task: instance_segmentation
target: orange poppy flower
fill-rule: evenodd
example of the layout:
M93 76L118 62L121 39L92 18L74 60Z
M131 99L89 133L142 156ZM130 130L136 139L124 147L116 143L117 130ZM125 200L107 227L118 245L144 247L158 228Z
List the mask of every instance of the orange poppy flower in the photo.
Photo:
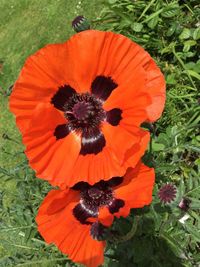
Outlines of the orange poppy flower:
M107 180L111 177L125 174L127 167L133 167L143 155L149 140L149 133L138 127L145 121L155 121L161 115L165 100L165 82L162 74L149 54L138 45L122 35L113 33L93 30L88 30L76 34L63 44L48 45L28 58L14 87L10 100L10 109L16 116L16 122L23 135L23 142L27 148L25 152L29 160L31 167L35 170L38 177L49 181L53 185L58 185L64 188L83 180L91 184L95 183L102 179Z
M92 186L85 182L78 182L73 188L64 190L52 190L46 197L40 207L36 220L39 231L47 243L54 243L64 253L68 255L71 260L84 264L90 267L98 266L103 263L103 255L105 243L102 239L104 235L104 226L112 225L113 217L128 216L131 208L139 208L151 203L152 199L152 192L154 181L154 170L149 168L140 162L134 169L128 169L124 177L114 177L107 181L102 180Z

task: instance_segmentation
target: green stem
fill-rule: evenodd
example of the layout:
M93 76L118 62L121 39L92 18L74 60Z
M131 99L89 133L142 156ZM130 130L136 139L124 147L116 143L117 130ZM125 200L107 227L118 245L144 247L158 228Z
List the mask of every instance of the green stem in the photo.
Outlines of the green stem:
M115 243L120 243L125 242L131 239L133 239L131 238L135 235L137 228L139 220L139 216L135 216L132 226L130 230L126 235L120 236L118 234L118 236L113 233L111 233L111 235L109 239L111 239L108 241L111 241Z
M182 67L185 71L193 87L197 90L196 86L191 76L186 68L184 63L180 57L178 55L175 50L175 48L173 45L172 50L172 51L175 57L178 61Z
M138 21L145 15L148 10L153 4L155 1L156 0L151 0L151 1L145 8L140 16L137 21Z
M161 13L163 12L163 8L159 10L152 14L142 21L142 23L145 23L149 21L160 14Z

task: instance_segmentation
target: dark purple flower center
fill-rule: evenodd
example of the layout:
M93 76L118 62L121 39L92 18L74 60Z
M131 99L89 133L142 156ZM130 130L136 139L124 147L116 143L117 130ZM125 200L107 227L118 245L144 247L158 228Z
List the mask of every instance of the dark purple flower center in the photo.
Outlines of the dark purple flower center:
M102 183L103 185L103 186L100 184L89 188L81 192L81 204L85 206L88 209L92 211L96 215L98 212L99 207L111 204L114 199L113 196L113 192L112 188L107 185Z
M76 119L81 120L85 120L88 116L89 118L89 116L91 112L90 113L91 105L90 107L89 103L82 101L83 102L79 102L74 105L73 110L73 114Z
M88 183L82 182L81 182L75 185L72 189L81 191L80 192L80 201L78 205L77 204L73 210L73 212L74 216L83 224L88 223L87 220L90 217L98 217L99 208L103 206L107 206L111 214L119 211L120 208L124 206L124 201L120 199L116 199L114 195L114 192L113 187L121 183L122 181L121 177L116 177L113 179L108 180L110 181L105 181L101 180L101 181L92 186L91 187Z
M58 125L55 129L54 134L57 140L64 138L72 132L77 133L81 136L81 147L80 154L84 155L89 154L97 154L102 151L106 143L105 137L101 131L102 122L106 122L105 121L113 126L117 126L122 118L122 111L118 108L114 108L106 112L103 108L103 104L107 99L110 95L118 86L112 79L111 77L97 76L94 80L91 85L91 93L77 93L70 85L66 85L59 87L55 95L52 97L51 102L55 107L63 112L66 119L66 123Z
M104 194L105 193L101 190L95 187L91 187L93 188L88 189L87 193L90 198L93 199L100 199Z
M100 126L100 123L106 118L106 114L102 106L102 102L89 93L84 93L86 94L75 94L65 103L64 108L64 114L66 118L69 122L71 129L76 130L85 131L89 131L89 130Z

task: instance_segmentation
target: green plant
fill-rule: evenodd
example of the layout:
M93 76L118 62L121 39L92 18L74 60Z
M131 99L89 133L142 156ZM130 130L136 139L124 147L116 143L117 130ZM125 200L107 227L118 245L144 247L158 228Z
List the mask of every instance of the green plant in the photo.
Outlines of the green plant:
M151 142L148 150L143 160L147 164L156 168L156 182L154 192L154 199L151 206L138 210L133 210L129 218L116 221L111 229L115 235L114 242L109 241L108 247L105 253L105 266L112 267L130 266L139 267L153 266L172 267L183 266L190 267L199 266L200 262L199 250L200 246L200 180L199 176L200 166L200 139L199 135L200 117L199 95L198 88L200 81L200 63L198 55L200 44L200 6L199 1L153 0L149 1L141 0L137 1L127 0L108 0L97 19L93 19L93 24L97 29L110 30L123 34L144 47L154 58L165 74L167 85L167 98L166 107L162 117L155 125L143 125L151 131ZM41 201L50 188L46 183L38 180L28 166L18 133L15 129L13 119L7 109L7 96L10 92L9 86L13 83L25 57L37 48L51 41L61 41L65 39L63 34L65 27L62 21L65 17L65 12L60 10L64 2L58 7L56 3L46 4L36 4L32 1L30 6L26 7L26 1L22 1L16 5L15 13L11 8L11 14L2 15L2 20L7 26L8 36L12 36L15 29L16 20L20 23L19 14L24 10L24 20L30 13L32 7L35 11L39 5L39 10L34 16L38 17L42 14L41 40L36 38L37 29L33 27L29 36L26 36L26 27L31 21L27 20L20 38L26 41L30 38L30 43L25 46L20 42L11 42L11 37L1 42L1 61L6 62L1 76L2 88L1 94L3 120L1 149L0 170L1 183L0 214L1 219L0 240L0 266L28 266L33 267L40 266L45 267L58 266L76 266L64 256L52 245L48 246L39 236L34 219ZM165 183L173 183L177 189L177 196L174 201L166 205L161 203L157 193ZM46 16L52 19L52 14L56 18L56 22L62 29L57 29L56 37L51 37L55 31L51 19L46 21ZM188 199L188 207L184 210L179 207L180 203L183 199ZM0 39L5 36L5 29L0 35ZM34 46L31 41L37 39L38 43ZM61 16L56 14L57 7ZM3 1L5 7L8 1ZM0 72L2 64L0 60ZM46 28L51 30L46 32Z

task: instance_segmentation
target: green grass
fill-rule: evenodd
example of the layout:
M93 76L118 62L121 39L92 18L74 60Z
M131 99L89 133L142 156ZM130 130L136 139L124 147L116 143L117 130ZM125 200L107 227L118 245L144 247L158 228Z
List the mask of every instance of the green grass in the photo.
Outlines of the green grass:
M16 127L14 118L8 109L8 100L9 88L15 81L26 58L40 48L49 43L57 43L62 42L69 38L74 32L71 27L71 21L78 15L84 14L90 20L96 19L102 7L101 1L96 1L84 0L80 1L76 0L27 0L0 0L0 98L0 165L1 169L0 176L1 177L0 184L1 190L0 207L2 220L1 223L3 228L0 232L0 266L16 266L17 262L18 254L26 255L33 250L36 255L33 261L37 261L41 258L37 254L40 249L36 246L41 243L35 238L30 246L23 237L24 233L31 229L35 234L33 226L34 220L27 222L26 217L29 212L27 209L17 215L17 205L23 205L23 200L27 205L31 205L27 201L32 195L31 188L27 187L28 181L23 189L19 184L19 178L22 182L26 179L26 175L22 169L23 164L26 160L23 154L23 147L21 141L21 135ZM52 263L49 262L50 256L46 254L42 259L42 262L38 262L26 266L59 266ZM44 185L41 190L37 192L38 198L38 206L42 199L40 193L46 185ZM10 227L22 227L11 231ZM28 258L25 257L20 262L25 262ZM24 191L27 191L26 197L24 197ZM16 260L11 259L16 256ZM27 227L23 228L24 224ZM64 256L59 255L60 258Z
M14 83L26 58L40 48L49 43L57 43L62 42L69 38L74 33L71 27L71 22L76 15L85 14L90 20L97 18L100 10L101 10L101 1L89 1L85 0L81 1L75 0L72 1L68 0L17 0L19 1L12 0L8 1L4 0L0 0L0 62L1 66L0 71L0 89L2 94L6 94L9 90L9 87ZM1 94L0 97L1 108L0 127L0 139L3 133L8 134L12 138L20 141L18 132L16 129L12 115L8 111L7 105L8 107L7 99ZM0 159L0 165L8 166L13 163L9 156L2 155ZM1 146L6 147L10 152L10 142L4 142L1 138ZM11 146L13 150L13 144Z
M200 199L200 180L199 176L200 168L200 138L199 134L200 122L199 90L200 82L200 62L199 58L200 44L200 5L198 0L185 1L169 0L134 1L130 0L107 0L106 8L100 1L38 0L0 0L0 99L1 103L0 118L0 185L2 189L0 193L0 212L2 229L0 229L0 266L26 266L33 267L76 266L69 262L54 246L46 246L37 232L34 220L38 207L49 187L46 183L35 178L34 173L28 168L21 141L21 137L15 125L13 116L8 109L8 96L10 92L9 88L17 78L19 72L26 58L40 48L49 43L61 42L72 36L71 21L76 15L83 14L91 20L95 20L94 25L97 29L110 30L124 34L144 47L153 57L161 68L165 76L167 84L167 100L165 110L162 117L155 125L155 130L152 134L152 150L145 155L144 161L154 166L156 170L156 183L154 193L154 200L150 208L134 211L132 216L139 214L140 220L135 237L122 244L109 244L105 260L105 267L120 267L124 266L143 267L196 267L200 265L199 249L200 239ZM170 182L177 186L178 192L177 201L171 205L162 206L157 196L158 189L166 182ZM176 207L182 197L187 197L191 200L190 209L186 212L191 216L183 226L178 220L186 213ZM130 228L130 221L120 220L113 227L122 232Z

